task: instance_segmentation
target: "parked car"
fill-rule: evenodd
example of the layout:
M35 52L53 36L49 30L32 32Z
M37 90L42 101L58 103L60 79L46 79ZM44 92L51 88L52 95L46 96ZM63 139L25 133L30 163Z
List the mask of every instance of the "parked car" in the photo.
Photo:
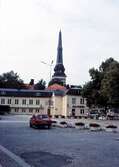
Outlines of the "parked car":
M97 110L92 110L91 112L90 110L89 117L89 118L94 119L98 119L99 115Z
M40 128L47 127L48 129L51 128L52 122L52 121L48 115L33 115L30 119L30 124L29 122L31 128L32 127L37 128L35 127Z

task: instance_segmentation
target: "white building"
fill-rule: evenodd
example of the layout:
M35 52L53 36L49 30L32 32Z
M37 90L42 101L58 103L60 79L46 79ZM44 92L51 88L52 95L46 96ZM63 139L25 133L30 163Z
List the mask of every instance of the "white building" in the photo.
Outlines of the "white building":
M5 107L9 106L11 113L22 114L32 114L36 113L43 114L48 114L54 117L56 116L57 117L59 116L64 117L75 116L73 117L83 116L87 116L88 109L86 105L86 99L81 97L79 89L74 88L72 89L73 88L66 90L68 89L63 90L59 89L53 90L26 90L20 89L22 90L12 89L0 89L0 110L4 110ZM55 86L56 88L56 83Z

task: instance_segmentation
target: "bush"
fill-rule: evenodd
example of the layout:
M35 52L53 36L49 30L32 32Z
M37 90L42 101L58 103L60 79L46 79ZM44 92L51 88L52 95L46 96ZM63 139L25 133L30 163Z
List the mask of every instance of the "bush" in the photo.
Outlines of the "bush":
M77 117L80 119L83 117L81 116Z
M63 125L67 125L67 122L63 121L61 121L60 124Z
M108 128L112 128L116 129L118 127L114 125L109 125L105 127Z
M86 119L87 119L87 116L83 117Z
M52 123L57 123L57 121L53 120L52 119Z
M81 122L76 122L75 125L78 126L84 126L85 124Z
M100 125L96 123L90 123L89 126L92 127L100 127Z

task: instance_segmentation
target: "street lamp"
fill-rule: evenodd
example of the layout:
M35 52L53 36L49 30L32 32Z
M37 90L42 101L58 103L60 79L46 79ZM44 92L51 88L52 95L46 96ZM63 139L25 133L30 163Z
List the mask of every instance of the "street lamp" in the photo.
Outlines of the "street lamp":
M50 64L47 63L43 61L41 61L41 63L46 65L50 67L50 81L51 79L51 74L53 62L53 59Z

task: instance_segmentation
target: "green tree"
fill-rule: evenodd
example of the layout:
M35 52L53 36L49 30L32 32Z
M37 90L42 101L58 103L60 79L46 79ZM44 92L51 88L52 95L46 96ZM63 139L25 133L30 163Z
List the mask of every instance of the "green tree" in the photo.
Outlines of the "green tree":
M31 79L29 85L34 85L34 79Z
M39 90L44 90L46 87L46 82L42 79L37 83L35 84L34 89Z
M105 73L108 69L110 65L111 64L115 62L118 62L116 61L112 58L107 59L104 63L103 61L99 68L100 71Z
M100 92L101 83L102 77L102 73L96 69L93 68L89 70L90 78L91 76L91 81L88 82L83 86L82 91L82 95L86 97L87 99L87 103L89 107L94 106L94 105L97 106L102 106L104 103L102 96Z
M18 89L25 88L24 83L22 79L21 80L19 76L16 72L15 74L14 71L9 71L11 72L3 73L0 77L0 87L3 88L14 88Z
M105 107L105 111L108 106L119 106L119 63L112 58L110 58L108 59L100 65L99 69L95 69L93 68L89 70L90 78L91 76L91 81L90 81L84 85L82 91L82 95L86 97L87 99L88 105L89 107L94 106L100 106Z
M101 92L102 96L106 97L108 101L106 102L112 107L119 107L119 63L115 61L113 61L110 65L110 66L106 68L106 72L104 73L104 77L101 83Z
M83 87L81 92L82 96L86 97L87 99L87 104L90 108L95 102L93 101L95 100L93 90L94 92L94 87L92 81L90 81L86 83L85 84Z

